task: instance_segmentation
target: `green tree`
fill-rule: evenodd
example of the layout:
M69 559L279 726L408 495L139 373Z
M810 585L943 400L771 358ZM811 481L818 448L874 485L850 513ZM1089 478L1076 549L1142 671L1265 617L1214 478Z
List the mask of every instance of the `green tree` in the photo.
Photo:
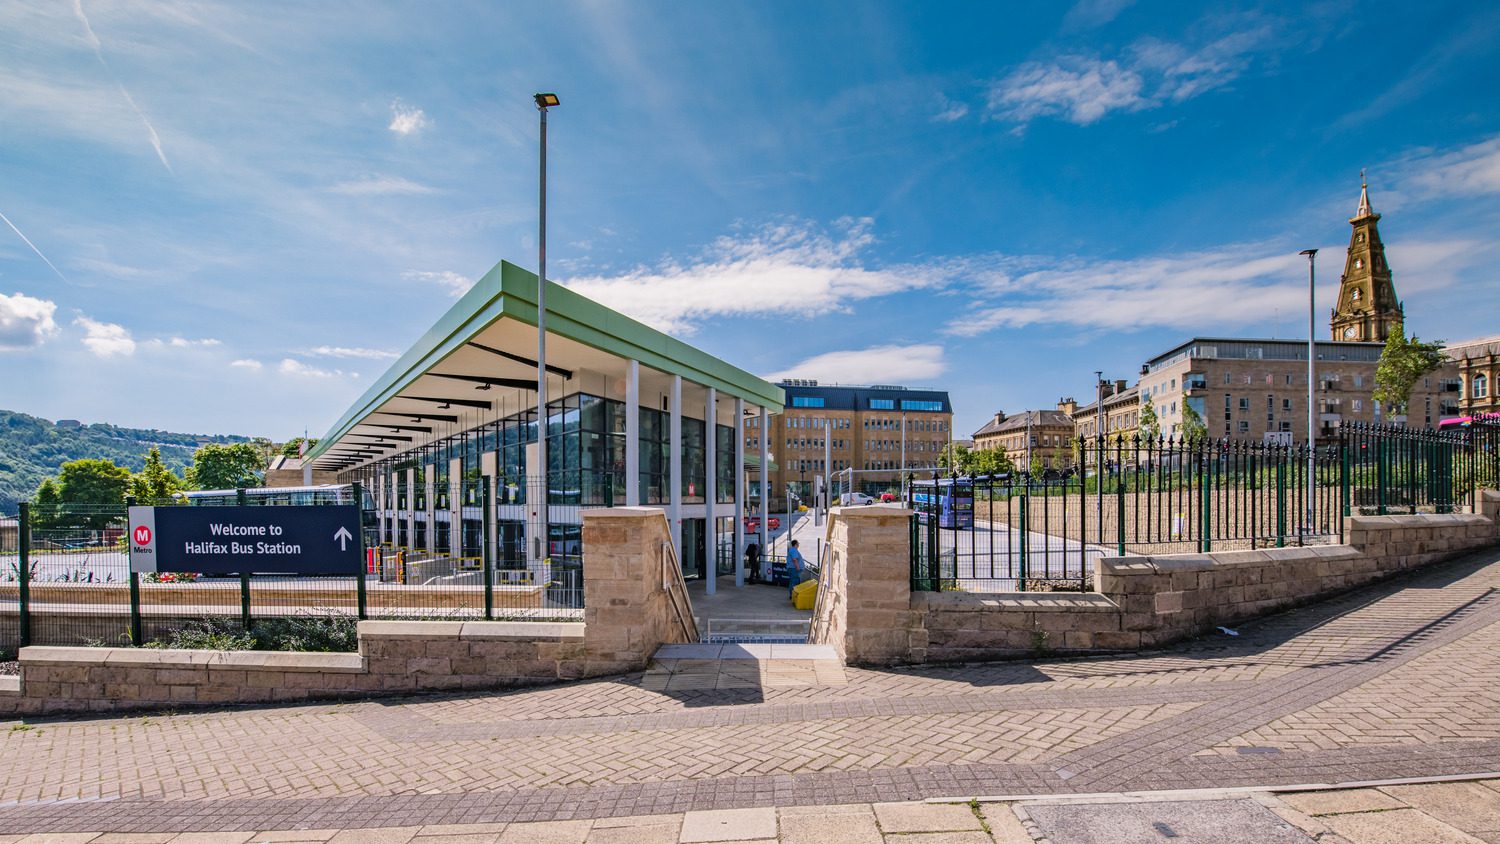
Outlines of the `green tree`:
M1383 405L1389 407L1392 416L1405 414L1412 390L1418 379L1441 366L1446 361L1442 341L1424 342L1414 335L1409 338L1405 335L1403 323L1397 323L1387 340L1378 363L1372 397Z
M60 506L59 526L78 526L101 530L119 517L130 486L131 478L130 471L108 460L94 459L81 459L63 463L57 482Z
M973 452L964 445L957 443L950 443L944 447L939 456L939 466L957 474L971 474L973 470Z
M1207 438L1207 427L1202 417L1191 405L1184 401L1183 406L1183 420L1180 431L1182 438L1189 441Z
M182 487L182 480L165 465L161 458L159 449L153 447L148 452L142 470L131 477L131 495L143 502L169 499L173 493L180 491Z
M969 452L969 464L973 474L995 476L1012 473L1015 467L1002 446L990 449L981 449Z
M237 443L232 445L210 444L201 447L193 454L193 462L187 471L188 484L198 489L232 489L261 486L261 473L266 464L262 449L253 443Z
M39 486L33 498L31 513L31 526L36 529L49 529L57 526L61 502L60 492L56 480L47 477Z
M1148 394L1143 400L1140 412L1138 429L1140 438L1144 441L1157 439L1161 433L1159 419L1151 398Z
M319 442L318 438L295 437L280 448L280 455L289 458L297 458L300 456L299 451L304 442L309 451Z

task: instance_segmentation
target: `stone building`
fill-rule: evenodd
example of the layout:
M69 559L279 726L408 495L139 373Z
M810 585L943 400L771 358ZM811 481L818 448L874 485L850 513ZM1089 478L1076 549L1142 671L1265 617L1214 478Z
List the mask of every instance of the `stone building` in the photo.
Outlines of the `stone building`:
M1129 437L1134 435L1139 424L1140 398L1139 388L1130 386L1126 380L1119 379L1112 381L1100 381L1097 392L1102 396L1104 433L1112 437ZM1100 430L1099 406L1101 402L1097 400L1089 404L1077 407L1072 414L1075 436L1082 438L1092 438L1097 436Z
M749 419L745 432L747 452L755 453L765 441L773 458L770 474L771 496L783 495L789 486L810 504L815 477L853 469L854 489L872 494L897 489L903 471L930 471L938 465L938 457L951 438L952 408L947 391L910 389L901 385L859 386L822 385L811 379L787 379L776 384L786 393L784 412L769 419L767 429L756 419ZM753 483L759 483L758 467L748 470Z
M1458 413L1465 416L1500 413L1500 400L1497 396L1500 376L1500 335L1451 344L1445 350L1450 359L1454 361L1458 371Z
M1381 215L1372 210L1367 187L1362 178L1361 194L1355 215L1349 221L1353 228L1337 300L1332 311L1330 326L1332 340L1346 342L1383 342L1404 319L1404 310L1396 295L1391 270L1386 258L1377 225Z
M1074 435L1074 419L1069 413L1076 408L1076 403L1071 398L1059 400L1057 410L1029 410L1013 415L997 412L990 421L973 434L975 450L1002 448L1017 467L1024 469L1038 463L1044 468L1065 468L1074 464L1072 442Z

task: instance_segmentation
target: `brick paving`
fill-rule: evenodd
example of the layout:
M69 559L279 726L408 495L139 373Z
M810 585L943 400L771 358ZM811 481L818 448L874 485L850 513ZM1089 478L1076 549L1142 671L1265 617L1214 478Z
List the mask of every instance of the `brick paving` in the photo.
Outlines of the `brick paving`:
M324 705L0 724L0 836L30 832L154 833L375 828L612 818L703 810L844 804L974 795L1053 794L1359 780L1500 771L1500 552L1490 551L1393 582L1168 651L1137 656L878 671L797 665L718 670L714 682L661 683L664 674L712 674L706 666L661 666L647 674L506 693L399 699Z

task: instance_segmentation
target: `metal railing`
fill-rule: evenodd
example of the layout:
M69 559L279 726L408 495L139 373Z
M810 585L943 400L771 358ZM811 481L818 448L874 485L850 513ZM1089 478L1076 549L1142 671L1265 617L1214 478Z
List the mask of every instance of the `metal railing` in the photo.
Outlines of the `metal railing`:
M1044 479L1021 474L992 477L909 479L905 500L915 512L911 527L912 588L921 591L1024 591L1087 590L1094 557L1113 555L1223 551L1341 542L1347 515L1459 511L1473 508L1476 486L1496 484L1498 425L1476 425L1466 432L1429 431L1390 426L1348 424L1310 451L1306 445L1175 438L1095 438L1079 445L1077 469Z

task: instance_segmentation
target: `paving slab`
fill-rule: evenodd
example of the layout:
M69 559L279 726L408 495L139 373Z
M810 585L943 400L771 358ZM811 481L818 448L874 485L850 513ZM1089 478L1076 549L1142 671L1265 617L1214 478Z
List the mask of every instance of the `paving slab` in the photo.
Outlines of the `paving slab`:
M885 836L885 844L990 844L990 838L982 831L959 831L957 832L944 832L901 834L892 833Z
M995 844L1033 844L1033 839L1013 810L1010 804L985 804L980 807L981 813L989 827L990 834Z
M873 808L883 832L888 833L945 832L954 831L982 830L982 823L968 805L938 803L905 802L875 804Z
M330 844L407 844L419 832L420 827L413 826L397 828L364 828L353 830L344 830L328 840Z
M1464 831L1477 834L1500 831L1500 794L1478 782L1447 782L1384 787L1382 791L1427 814Z
M497 844L499 837L499 833L460 833L451 835L419 835L410 840L409 844Z
M679 840L684 844L696 844L700 842L723 842L762 839L774 839L777 835L777 820L774 808L757 808L702 811L691 811L684 814Z
M1315 816L1330 814L1375 811L1405 808L1407 804L1377 789L1346 789L1342 790L1285 793L1278 796L1284 803L1305 814Z
M586 844L677 844L679 837L679 826L674 823L662 823L651 825L620 826L601 828L595 827L586 837Z
M592 820L573 820L529 823L516 823L508 825L498 838L499 844L583 844L592 826Z
M105 833L90 840L89 844L166 844L174 837L174 833Z
M244 832L224 831L226 832L197 832L181 833L171 839L171 844L244 844L249 841L254 833Z
M867 809L862 812L818 815L806 814L782 814L780 821L780 841L784 844L880 844L882 836L873 812Z
M1484 844L1483 840L1470 835L1414 809L1400 809L1385 812L1359 813L1327 816L1321 819L1335 832L1353 844L1476 844Z
M1174 844L1309 844L1315 840L1252 799L1231 800L1140 802L1104 804L1024 804L1025 810L1046 836L1056 842L1072 844L1116 844L1120 842L1160 842Z
M503 831L507 824L503 823L474 823L472 824L453 824L424 826L418 830L418 836L433 836L492 833L497 835Z

